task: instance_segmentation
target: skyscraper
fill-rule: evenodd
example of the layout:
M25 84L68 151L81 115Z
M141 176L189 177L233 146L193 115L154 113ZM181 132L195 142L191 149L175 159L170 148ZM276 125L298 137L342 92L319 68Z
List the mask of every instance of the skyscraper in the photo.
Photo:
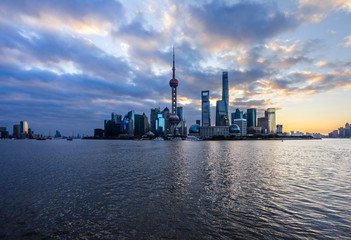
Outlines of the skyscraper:
M268 121L268 133L271 134L275 134L276 132L276 119L275 108L268 108L267 111L268 117L267 115Z
M134 110L132 110L128 112L127 117L129 121L130 126L129 129L128 134L130 135L134 135L135 127L135 115Z
M226 114L225 103L223 100L218 100L216 103L216 126L228 126L229 124L229 122Z
M246 136L247 134L247 120L242 118L243 119L234 119L233 124L235 124L239 126L240 130L240 135L242 136Z
M137 136L141 136L145 133L144 130L144 120L143 115L139 114L135 114L135 135Z
M252 127L256 127L256 109L254 108L249 108L251 109L247 109L247 128Z
M228 78L228 72L223 72L222 75L222 100L224 101L225 111L226 116L229 123L229 95Z
M113 112L111 114L111 120L115 122L116 123L121 123L122 119L122 115L117 114Z
M177 124L178 131L180 135L187 135L187 126L184 115L183 108L184 107L177 107L177 114L180 120L179 121L178 126Z
M165 127L165 118L164 118L162 113L160 111L157 113L156 124L156 133L158 136L162 136L164 135Z
M165 130L164 132L166 135L171 133L171 125L169 121L169 118L171 114L168 108L169 107L165 107L161 112L163 116L163 117L165 120L165 126L164 130Z
M148 128L148 121L147 117L144 112L141 116L141 114L135 114L135 135L137 136L141 136L147 132Z
M123 130L123 128L122 123L116 123L115 121L111 120L104 120L104 136L107 137L117 137L120 133L124 133ZM126 119L125 121L127 121Z
M178 116L180 121L184 120L183 119L183 107L177 107L177 116Z
M243 117L243 112L241 111L237 108L235 112L235 119L242 119Z
M156 123L157 115L160 110L159 108L153 108L151 109L150 118L150 130L154 133L156 133Z
M6 127L0 127L0 138L8 138L9 136L9 134L7 130L6 131Z
M234 120L237 119L243 119L243 112L241 111L237 108L235 112L231 113L231 119L232 117L231 122L233 124L234 124Z
M278 134L282 134L283 132L283 125L279 124L275 127L277 127L276 133Z
M257 125L259 128L260 126L263 134L267 134L268 132L268 118L266 117L259 117L261 118L257 118Z
M19 138L20 136L20 125L16 124L17 125L13 125L13 137L15 138Z
M209 90L206 90L201 92L202 106L202 126L211 126L210 111L210 101Z
M24 137L23 138L28 136L28 122L26 121L20 121L20 137Z
M172 97L171 95L172 102L172 107L171 114L169 118L169 122L171 125L172 132L173 130L176 135L176 126L179 122L179 118L176 111L177 111L177 93L178 81L175 77L175 60L174 47L173 50L173 61L172 74L173 72L172 78L169 82L169 84L172 90Z
M149 124L148 119L145 113L143 113L144 125L144 133L148 132L149 130Z

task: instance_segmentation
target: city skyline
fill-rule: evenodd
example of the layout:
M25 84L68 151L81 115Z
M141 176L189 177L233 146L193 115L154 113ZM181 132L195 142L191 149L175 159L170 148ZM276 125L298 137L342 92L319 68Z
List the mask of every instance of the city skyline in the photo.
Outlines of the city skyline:
M132 110L150 116L150 108L171 108L169 85L171 53L173 44L177 54L177 78L181 83L178 88L177 104L184 107L184 115L190 127L201 117L201 91L210 89L210 107L211 125L215 123L215 102L222 99L222 72L228 72L229 90L229 116L238 108L242 111L251 108L257 108L257 116L262 116L266 108L277 108L277 123L284 125L284 131L318 132L326 134L351 121L351 117L347 110L350 101L351 85L351 32L346 24L351 20L351 1L306 0L296 1L245 1L225 2L197 1L190 3L179 1L160 2L148 1L133 1L126 3L115 1L90 1L84 5L78 1L33 1L31 5L23 1L5 1L0 1L0 49L2 56L0 60L0 125L10 129L20 121L27 121L34 132L45 133L58 129L65 135L70 135L73 131L92 136L92 129L104 125L101 121L112 112L126 113Z

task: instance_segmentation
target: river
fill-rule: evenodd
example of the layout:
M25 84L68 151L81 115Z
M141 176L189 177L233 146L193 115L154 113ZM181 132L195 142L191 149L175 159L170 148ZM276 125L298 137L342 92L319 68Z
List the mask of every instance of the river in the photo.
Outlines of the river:
M292 140L278 141L274 140L240 141L139 141L107 140L48 140L44 141L26 140L0 140L0 238L9 239L27 238L33 239L177 239L351 239L351 139L324 139L320 140Z

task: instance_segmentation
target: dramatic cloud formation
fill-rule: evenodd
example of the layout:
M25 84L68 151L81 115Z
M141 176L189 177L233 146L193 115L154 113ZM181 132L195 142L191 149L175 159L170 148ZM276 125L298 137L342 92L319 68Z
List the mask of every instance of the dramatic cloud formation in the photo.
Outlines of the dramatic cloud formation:
M221 71L229 71L230 97L231 110L255 107L261 111L268 107L287 108L289 101L320 94L327 94L334 89L343 89L350 92L351 80L350 66L351 32L343 26L351 17L351 3L347 0L308 0L276 2L252 1L191 1L173 0L162 2L152 0L127 2L91 0L86 2L57 0L49 1L2 0L0 4L0 110L0 125L10 128L21 120L27 120L34 131L45 133L58 129L68 135L73 131L91 135L94 128L102 127L103 120L109 118L111 111L123 114L132 109L139 113L149 114L152 107L170 107L170 89L167 83L171 77L172 45L176 52L176 76L179 80L179 105L184 106L185 116L190 126L200 117L201 104L200 97L201 90L210 90L212 105L221 97ZM316 28L323 29L325 35L315 32ZM332 29L328 21L333 21ZM341 13L341 18L334 18Z

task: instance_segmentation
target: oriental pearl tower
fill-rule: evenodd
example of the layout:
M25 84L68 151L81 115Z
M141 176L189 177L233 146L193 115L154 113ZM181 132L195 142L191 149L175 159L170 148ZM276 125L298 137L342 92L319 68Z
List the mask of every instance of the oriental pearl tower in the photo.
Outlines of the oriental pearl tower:
M172 69L173 75L172 79L169 82L169 84L172 90L172 109L171 114L169 118L169 121L171 125L172 133L177 134L177 131L176 126L179 122L179 118L176 111L177 111L177 93L178 81L175 77L175 62L174 47L173 49L173 65Z

